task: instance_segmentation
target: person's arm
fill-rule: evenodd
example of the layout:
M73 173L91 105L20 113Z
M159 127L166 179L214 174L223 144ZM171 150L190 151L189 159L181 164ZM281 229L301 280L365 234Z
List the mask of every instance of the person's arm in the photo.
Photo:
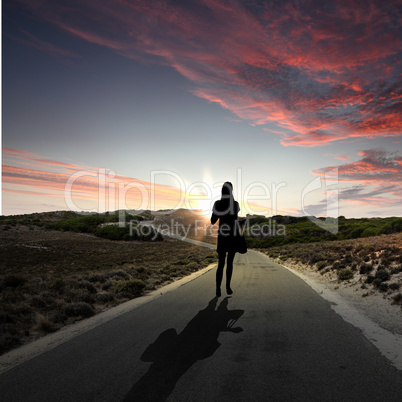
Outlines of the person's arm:
M211 224L214 225L217 221L219 218L218 216L217 216L213 213L211 217Z
M214 204L212 213L211 218L211 224L213 225L218 221L219 217L219 215L218 217L215 211L215 204Z

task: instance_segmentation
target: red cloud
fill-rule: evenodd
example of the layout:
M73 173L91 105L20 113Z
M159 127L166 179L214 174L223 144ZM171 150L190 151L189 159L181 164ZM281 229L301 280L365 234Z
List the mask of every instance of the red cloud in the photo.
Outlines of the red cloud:
M89 42L107 47L124 56L169 65L196 84L193 94L219 104L252 124L267 125L267 132L281 132L283 145L314 146L352 137L402 136L400 75L401 65L400 52L402 42L399 30L401 15L399 0L362 2L357 0L345 2L328 2L316 0L305 2L284 1L263 3L258 1L243 3L214 0L196 0L189 2L136 0L131 2L125 0L56 2L49 0L15 0L29 8L32 13Z
M359 155L362 157L359 161L346 164L335 167L327 167L314 170L312 173L319 176L323 176L330 174L334 180L341 182L358 183L351 187L343 188L339 190L339 198L341 202L344 201L355 204L360 207L373 207L377 208L392 207L399 207L401 203L402 191L402 157L396 152L386 152L380 149L373 149L369 150L359 151ZM324 202L315 207L323 207ZM337 169L338 173L337 178L334 173Z
M316 175L323 175L336 169L338 170L338 180L346 182L364 182L367 184L376 184L381 185L389 183L395 183L399 185L402 181L402 158L395 152L386 152L380 149L370 149L372 150L359 151L359 153L363 158L357 162L353 162L335 167L327 167L314 170L311 172Z

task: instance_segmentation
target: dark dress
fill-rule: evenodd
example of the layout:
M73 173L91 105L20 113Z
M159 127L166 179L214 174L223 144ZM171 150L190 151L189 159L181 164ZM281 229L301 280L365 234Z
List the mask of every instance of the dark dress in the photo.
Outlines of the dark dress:
M214 224L219 219L217 250L218 253L225 252L237 252L236 236L238 235L238 226L237 219L240 208L238 202L233 199L222 199L215 202L213 208L213 212L211 218L211 223Z

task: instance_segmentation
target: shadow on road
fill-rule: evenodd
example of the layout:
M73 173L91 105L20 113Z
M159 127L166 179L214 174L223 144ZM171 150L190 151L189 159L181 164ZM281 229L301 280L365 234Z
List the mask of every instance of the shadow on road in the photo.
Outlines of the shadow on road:
M149 345L141 357L141 361L153 362L148 371L132 388L125 397L124 401L164 401L171 393L180 377L197 361L212 356L219 347L218 337L220 332L229 332L238 333L244 330L240 327L234 327L235 322L243 315L244 310L228 310L228 304L230 297L225 297L216 309L218 298L212 299L204 310L199 311L197 315L190 321L181 333L177 334L176 330L172 328L165 331L159 335L155 342Z

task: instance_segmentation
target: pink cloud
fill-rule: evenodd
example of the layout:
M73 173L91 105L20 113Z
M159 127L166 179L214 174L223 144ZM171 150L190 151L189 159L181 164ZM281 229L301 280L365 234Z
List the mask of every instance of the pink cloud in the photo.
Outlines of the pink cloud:
M43 169L51 170L63 168L67 172L81 170L88 167L82 164L61 162L62 161L55 161L33 153L25 151L4 147L2 148L3 154L3 162L15 164L15 163L25 165L32 167L39 167Z
M350 138L369 137L401 136L401 60L398 52L402 44L399 29L401 14L398 0L385 1L375 0L367 3L356 0L345 2L301 2L285 1L268 3L254 2L241 3L216 0L198 0L187 2L137 0L133 3L125 0L55 2L48 0L17 0L37 16L88 42L106 47L126 57L170 66L194 83L195 87L192 91L196 96L218 104L254 125L266 125L266 132L279 131L284 146L316 146Z
M402 189L402 158L398 152L387 152L381 149L359 150L360 160L337 166L331 166L313 170L312 173L319 176L324 176L330 174L341 183L344 182L355 184L351 187L339 188L339 201L351 204L361 207L372 207L379 208L398 207L401 205ZM337 168L338 174L337 178L334 174Z
M340 155L326 154L325 155L325 156L332 157L334 158L342 161L345 161L351 158L350 157L349 155L342 155L344 154Z
M14 158L20 165L24 165L21 161L30 167L2 164L2 172L3 192L23 194L35 197L43 197L62 198L75 201L86 200L93 200L95 208L102 204L112 209L129 208L137 208L139 204L144 209L161 209L183 207L183 203L188 195L184 189L149 182L118 174L110 170L102 168L93 168L51 160L37 154L4 147L3 151L7 158ZM38 164L43 168L37 169Z
M363 158L357 162L353 162L336 167L332 166L313 170L312 173L316 175L322 176L336 168L338 171L338 180L346 182L355 182L382 185L388 183L397 183L399 186L402 181L402 157L396 152L389 152L379 149L373 149L369 150L359 151L359 155Z

